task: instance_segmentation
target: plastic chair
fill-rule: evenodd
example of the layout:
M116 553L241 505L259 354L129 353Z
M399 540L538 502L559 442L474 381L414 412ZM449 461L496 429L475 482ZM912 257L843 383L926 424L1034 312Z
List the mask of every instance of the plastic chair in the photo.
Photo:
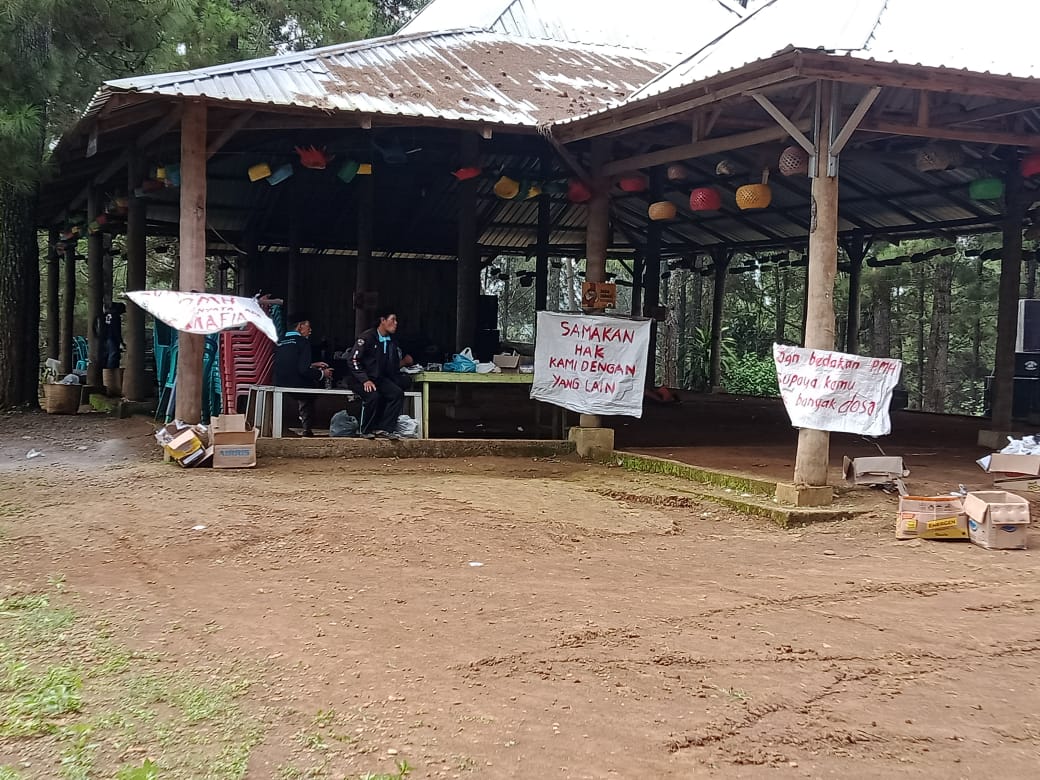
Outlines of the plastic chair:
M86 372L89 365L89 347L88 340L82 336L73 336L73 343L75 362L74 372Z

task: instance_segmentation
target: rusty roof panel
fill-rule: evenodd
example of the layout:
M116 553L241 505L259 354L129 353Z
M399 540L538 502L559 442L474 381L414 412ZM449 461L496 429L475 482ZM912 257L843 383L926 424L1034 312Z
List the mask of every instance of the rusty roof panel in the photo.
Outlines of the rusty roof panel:
M662 70L664 63L636 52L604 46L518 39L496 33L470 30L375 39L184 72L130 78L106 82L86 113L94 113L116 92L171 96L206 97L222 101L431 119L481 122L498 125L536 127L540 123L577 115L618 102Z

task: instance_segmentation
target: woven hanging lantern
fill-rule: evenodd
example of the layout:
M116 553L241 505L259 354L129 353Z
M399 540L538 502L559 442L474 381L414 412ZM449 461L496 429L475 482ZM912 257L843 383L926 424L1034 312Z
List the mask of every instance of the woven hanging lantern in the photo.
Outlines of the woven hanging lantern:
M166 176L164 182L167 187L179 187L181 182L180 167L179 165L171 165L166 167Z
M963 163L963 154L958 146L944 143L930 142L917 151L915 158L915 167L920 172L939 171L957 167Z
M572 179L568 181L567 193L567 197L570 202L575 203L585 203L591 199L592 193L588 186L581 179Z
M294 148L298 154L300 159L300 163L304 168L319 170L324 170L328 164L334 157L327 154L325 147L318 149L313 146L304 148L298 146Z
M780 156L778 162L778 170L783 176L804 175L808 173L809 161L809 155L802 147L795 145L785 147Z
M695 212L702 211L716 211L721 209L722 205L721 195L718 190L712 187L701 187L693 190L690 195L689 206L691 210Z
M344 183L350 183L356 176L360 167L358 162L353 160L347 160L337 173L337 177Z
M632 175L621 178L618 183L621 190L633 193L642 192L646 190L648 185L646 178L641 175Z
M279 184L292 176L294 172L291 164L286 163L273 171L271 175L267 179L268 183L272 186Z
M771 204L771 190L767 183L760 183L744 185L737 189L736 194L736 205L742 210L765 209Z
M1004 193L1004 184L1002 180L998 178L983 178L971 182L969 186L969 195L974 200L995 200L1001 198Z
M654 221L668 220L674 218L677 212L676 206L671 201L661 201L650 204L648 211L649 218Z
M357 175L372 175L373 171L372 164L370 163L360 163L357 171Z
M513 199L519 194L520 188L520 183L512 178L502 175L495 184L493 188L494 193L500 198L505 199Z
M1040 175L1040 153L1033 153L1024 157L1021 163L1021 172L1023 177L1029 178L1035 176Z
M272 171L268 163L261 163L251 166L248 170L248 176L250 181L254 182L265 179L271 175Z
M730 160L724 159L717 164L715 172L717 176L728 176L735 175L738 171L738 166Z
M684 166L676 164L667 166L666 176L669 181L678 182L684 181L686 177L686 170Z
M478 177L481 173L481 167L470 166L468 167L463 167L453 171L452 175L459 181L464 181Z

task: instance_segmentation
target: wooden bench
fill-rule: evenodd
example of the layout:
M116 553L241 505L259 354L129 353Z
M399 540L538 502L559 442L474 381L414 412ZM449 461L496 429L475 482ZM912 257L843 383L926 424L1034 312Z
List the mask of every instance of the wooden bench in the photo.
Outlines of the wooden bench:
M344 396L348 400L354 400L358 398L357 394L348 389L332 388L302 388L267 385L254 385L249 387L249 398L247 402L246 413L247 419L260 429L260 435L275 438L283 438L284 395L325 395ZM417 432L420 439L425 437L425 429L423 417L423 394L418 391L405 391L405 400L411 402L411 416L418 422L419 428ZM271 414L269 427L267 413L270 408Z

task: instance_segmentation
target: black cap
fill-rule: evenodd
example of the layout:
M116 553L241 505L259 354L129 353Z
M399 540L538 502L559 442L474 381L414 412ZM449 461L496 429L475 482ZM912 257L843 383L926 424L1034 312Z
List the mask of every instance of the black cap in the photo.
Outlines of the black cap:
M288 316L286 320L288 325L295 326L302 322L309 321L310 319L309 315L305 312L294 312Z

